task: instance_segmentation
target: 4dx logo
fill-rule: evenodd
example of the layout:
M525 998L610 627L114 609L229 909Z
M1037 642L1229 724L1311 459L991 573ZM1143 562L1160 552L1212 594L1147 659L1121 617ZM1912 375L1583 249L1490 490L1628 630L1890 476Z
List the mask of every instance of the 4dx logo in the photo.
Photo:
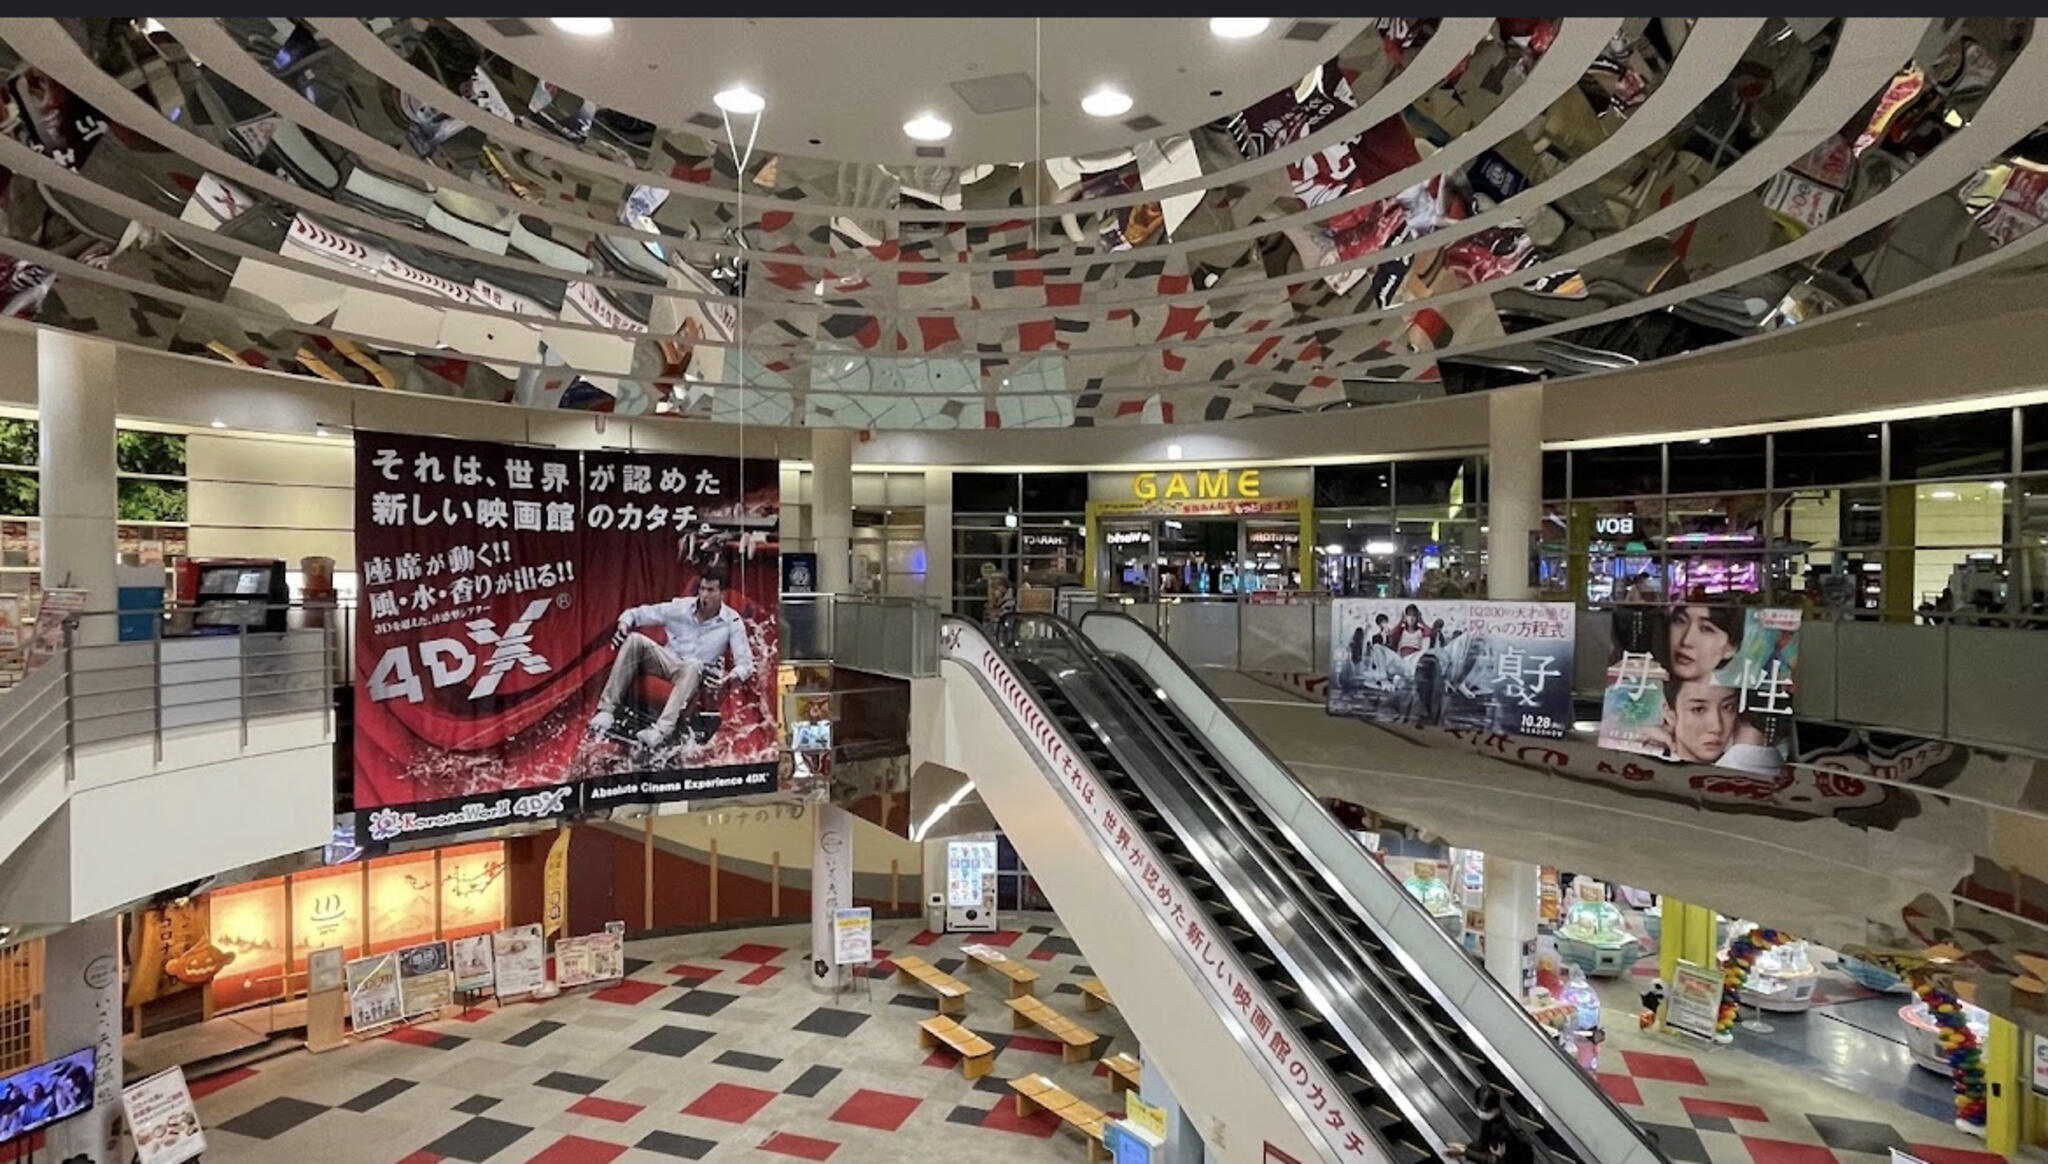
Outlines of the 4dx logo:
M372 699L379 702L402 696L411 703L423 702L422 669L436 690L469 680L478 670L478 658L470 643L491 649L483 665L483 674L469 694L471 701L491 697L506 674L517 666L529 674L544 674L550 670L549 660L532 649L531 627L553 604L550 598L537 598L530 602L519 619L500 633L490 619L477 619L466 624L468 641L455 638L436 638L409 645L393 646L380 658L368 682ZM420 663L416 669L411 652L417 649Z

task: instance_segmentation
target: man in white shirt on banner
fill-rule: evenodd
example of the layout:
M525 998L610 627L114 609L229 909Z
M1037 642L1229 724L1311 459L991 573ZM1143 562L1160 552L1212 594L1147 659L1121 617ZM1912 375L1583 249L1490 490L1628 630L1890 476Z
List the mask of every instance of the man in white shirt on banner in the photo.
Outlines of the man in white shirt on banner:
M589 730L596 735L611 730L620 704L641 674L653 673L673 684L656 722L636 734L640 743L652 749L670 740L701 685L708 681L714 689L727 680L743 681L753 675L754 667L744 619L724 601L727 576L722 569L711 566L698 575L695 596L629 608L619 616L613 642L619 650ZM660 626L666 639L659 643L639 629Z

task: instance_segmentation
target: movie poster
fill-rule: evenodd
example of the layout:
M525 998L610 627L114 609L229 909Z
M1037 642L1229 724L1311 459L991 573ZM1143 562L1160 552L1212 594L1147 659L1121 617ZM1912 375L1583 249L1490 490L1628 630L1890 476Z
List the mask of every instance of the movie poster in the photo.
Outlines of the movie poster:
M1331 669L1326 709L1333 714L1392 724L1413 724L1560 739L1570 730L1575 613L1570 603L1504 602L1473 600L1340 599L1333 603Z
M402 1017L398 955L393 951L350 961L345 968L352 1028L360 1033L397 1021Z
M384 841L554 817L616 804L709 799L775 791L779 749L776 719L778 466L772 461L617 451L573 451L367 432L357 434L357 546L362 602L357 621L355 802L370 839Z
M1792 718L1801 612L1793 609L1683 603L1663 608L1620 608L1614 614L1614 654L1607 669L1598 740L1603 747L1770 776L1779 775L1792 745Z

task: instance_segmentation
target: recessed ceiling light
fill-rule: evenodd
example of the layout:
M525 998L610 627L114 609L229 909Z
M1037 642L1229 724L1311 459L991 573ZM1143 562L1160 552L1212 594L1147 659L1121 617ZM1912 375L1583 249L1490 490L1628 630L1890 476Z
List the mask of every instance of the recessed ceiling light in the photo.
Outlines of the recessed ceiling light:
M1930 495L1932 499L1945 501L1956 500L1959 495L1955 490L1947 489L1940 489L1932 492Z
M558 30L574 35L587 37L605 35L613 30L613 21L608 17L596 16L584 17L559 17L551 18L551 22Z
M225 422L218 419L210 421L210 427L217 429L222 429L226 427Z
M1216 17L1209 20L1210 31L1219 38L1228 39L1243 39L1256 36L1264 32L1271 24L1270 18L1257 17L1243 18Z
M1170 443L1167 447L1167 456L1169 460L1179 460L1182 456L1182 446L1177 443Z
M919 141L943 141L948 137L952 137L952 123L934 113L921 113L916 117L912 117L903 124L903 132Z
M741 115L759 114L765 107L765 98L744 86L737 86L719 92L713 96L714 103L722 110L730 114Z
M1083 111L1092 117L1109 118L1120 116L1128 112L1134 105L1132 97L1123 91L1110 87L1102 87L1085 96L1080 103Z
M950 137L953 128L950 123L931 113L923 113L904 124L903 129L905 134L915 140L929 142L943 141Z

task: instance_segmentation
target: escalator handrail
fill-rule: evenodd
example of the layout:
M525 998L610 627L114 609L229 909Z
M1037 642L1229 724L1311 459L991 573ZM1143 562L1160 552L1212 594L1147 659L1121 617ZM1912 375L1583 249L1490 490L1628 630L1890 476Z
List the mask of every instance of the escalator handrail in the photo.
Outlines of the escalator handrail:
M1089 619L1115 620L1128 625L1152 645L1154 659L1169 660L1181 678L1191 684L1258 756L1286 777L1280 784L1299 790L1303 805L1345 840L1345 856L1366 876L1379 878L1394 891L1389 897L1400 907L1420 911L1420 906L1378 861L1330 815L1329 810L1291 775L1286 766L1192 668L1187 667L1157 635L1139 621L1112 611L1089 611L1080 620L1084 638ZM1474 971L1472 976L1512 1023L1504 1031L1526 1048L1536 1044L1555 1064L1577 1083L1574 1095L1585 1095L1628 1131L1642 1151L1627 1158L1660 1161L1667 1159L1656 1143L1536 1021L1507 988L1475 962L1432 920L1427 927L1448 952ZM1529 1078L1502 1050L1502 1039L1486 1037L1471 1020L1465 1005L1453 1007L1433 974L1425 972L1408 949L1391 941L1388 946L1419 981L1537 1112L1586 1161L1599 1158L1587 1150L1573 1126L1561 1119L1557 1106L1532 1087ZM1384 939L1383 926L1353 891L1353 880L1339 876L1319 852L1302 845L1301 854L1330 881L1331 888L1353 904L1362 920ZM1216 756L1256 800L1267 801L1257 785L1245 779L1226 755ZM1277 814L1271 820L1292 843L1301 843L1292 821Z
M1309 911L1322 908L1231 804L1218 803L1218 791L1177 742L1169 739L1120 674L1067 621L1036 612L1004 616L1002 642L1015 644L1017 627L1043 625L1068 647L1093 678L1099 677L1134 720L1177 781L1155 789L1144 768L1119 757L1121 763L1214 883L1272 955L1299 983L1315 985L1342 1014L1321 1014L1381 1092L1434 1151L1471 1134L1477 1119L1462 1119L1448 1105L1454 1102L1468 1111L1475 1078L1468 1075L1444 1092L1432 1087L1416 1071L1414 1063L1354 992L1341 988L1324 958L1347 955L1358 965L1342 968L1352 974L1364 969L1389 989L1370 996L1409 1045L1421 1052L1421 1042L1393 1007L1388 992L1405 1002L1405 994L1379 976L1379 969L1341 927L1333 937L1326 912L1320 920ZM1192 837L1202 834L1176 808L1175 793L1185 790L1200 798L1198 807L1224 823L1237 822L1232 839L1248 850L1257 845L1262 860L1234 865L1239 879L1222 876ZM1283 875L1292 882L1292 894L1285 885L1262 886L1262 895L1286 900L1299 909L1311 935L1329 951L1315 958L1321 973L1309 974L1296 950L1262 924L1274 902L1246 902L1243 879L1250 878L1271 882ZM1076 703L1076 708L1099 733L1098 716ZM1395 1077L1396 1071L1415 1076L1413 1088ZM1433 1121L1420 1105L1425 1098L1439 1118ZM1422 1056L1442 1073L1442 1062L1426 1053ZM1112 736L1101 735L1102 741L1117 753ZM1468 1069L1445 1048L1463 1075ZM1456 1135L1446 1136L1446 1121Z
M1137 706L1158 746L1169 749L1186 784L1201 797L1207 810L1232 825L1238 843L1256 851L1260 871L1285 880L1288 895L1316 927L1319 938L1352 964L1345 969L1380 986L1376 999L1410 1045L1418 1050L1431 1046L1438 1052L1432 1058L1451 1086L1448 1095L1435 1095L1439 1102L1454 1101L1459 1107L1449 1114L1468 1138L1478 1119L1470 1099L1483 1082L1428 1017L1416 1013L1403 986L1387 977L1382 961L1358 944L1351 920L1334 913L1300 876L1288 858L1303 855L1293 836L1287 836L1294 853L1279 853L1221 788L1180 740L1158 723L1159 712L1087 638L1064 622L1058 624L1124 698ZM1229 767L1210 753L1218 771L1229 773ZM1280 828L1281 823L1266 819L1266 823Z
M1252 1063L1255 1070L1268 1079L1280 1101L1312 1143L1320 1141L1323 1133L1314 1113L1303 1106L1288 1089L1287 1082L1268 1063L1227 1006L1211 1005L1211 1011L1219 1017L1226 1033ZM1101 777L1084 751L1056 719L1041 708L1042 729L1054 738L1066 754L1087 767L1099 782ZM985 633L981 624L958 616L945 615L941 624L956 624L962 633L973 632L1015 674L1017 669L996 638ZM989 677L967 666L975 683L1010 723L1011 728L1029 748L1029 735L1012 713L1001 711L1004 701ZM1118 876L1136 896L1143 896L1123 862L1111 854L1092 830L1087 830L1089 842L1108 865L1118 871ZM1351 1113L1366 1138L1388 1159L1394 1156L1377 1127L1354 1109ZM1159 935L1190 978L1200 980L1204 972L1191 961L1183 949L1162 931ZM1301 1045L1307 1045L1277 1005L1272 1008L1274 1023L1286 1023ZM1162 868L1161 875L1179 881L1179 876L1171 868ZM1191 902L1195 897L1182 884L1178 886ZM1350 1097L1343 1096L1348 1108ZM1077 811L1069 801L1070 811Z

